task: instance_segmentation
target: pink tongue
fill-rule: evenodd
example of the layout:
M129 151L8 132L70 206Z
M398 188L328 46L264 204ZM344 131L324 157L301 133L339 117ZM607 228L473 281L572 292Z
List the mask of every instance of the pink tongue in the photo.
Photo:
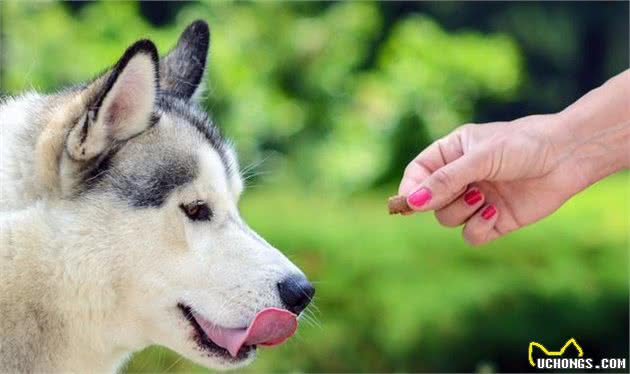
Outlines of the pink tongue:
M251 345L255 344L269 346L277 345L282 343L294 334L297 328L297 317L292 313L284 309L272 308L266 308L257 313L253 320L247 329L229 328L224 328L214 325L195 312L194 316L204 331L213 342L229 351L232 356L236 357L240 349L244 344Z

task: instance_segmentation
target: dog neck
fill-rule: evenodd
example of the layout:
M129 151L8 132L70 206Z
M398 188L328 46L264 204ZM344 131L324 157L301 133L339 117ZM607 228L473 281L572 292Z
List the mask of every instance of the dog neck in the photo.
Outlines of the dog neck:
M0 215L0 271L3 275L3 281L0 285L0 329L3 333L0 337L0 368L10 371L25 371L96 372L115 371L135 351L151 343L142 338L142 332L127 306L128 302L117 291L123 286L124 276L115 272L107 263L106 255L92 247L88 254L80 245L68 245L67 238L72 236L71 231L83 231L88 228L75 227L69 228L61 223L66 219L63 210L45 207L40 204L24 210ZM3 344L4 339L12 344Z

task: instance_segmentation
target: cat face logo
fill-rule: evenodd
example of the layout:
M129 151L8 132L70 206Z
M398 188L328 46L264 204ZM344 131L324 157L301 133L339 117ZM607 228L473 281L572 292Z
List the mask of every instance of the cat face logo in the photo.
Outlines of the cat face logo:
M529 362L532 367L536 367L536 365L532 355L534 347L538 347L546 356L562 356L568 348L572 345L576 348L578 353L578 357L583 357L584 354L582 349L575 339L571 337L564 345L559 351L550 351L546 349L543 345L537 342L530 342L528 350L528 354Z

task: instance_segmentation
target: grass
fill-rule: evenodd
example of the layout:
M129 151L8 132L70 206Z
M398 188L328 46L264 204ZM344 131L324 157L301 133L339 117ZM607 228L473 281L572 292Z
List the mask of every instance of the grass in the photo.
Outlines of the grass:
M628 357L628 271L629 195L628 174L622 174L606 180L579 195L546 220L482 247L467 247L456 230L441 228L431 215L392 218L386 214L387 191L372 192L345 200L272 185L248 192L242 204L243 215L253 227L271 243L281 249L314 280L317 288L316 304L319 310L311 309L318 323L304 322L297 336L282 347L260 350L258 360L246 372L451 371L494 370L507 371L528 370L527 349L529 341L535 340L551 347L560 346L570 337L575 337L589 357ZM205 370L163 348L151 348L138 354L128 367L129 372L193 372Z

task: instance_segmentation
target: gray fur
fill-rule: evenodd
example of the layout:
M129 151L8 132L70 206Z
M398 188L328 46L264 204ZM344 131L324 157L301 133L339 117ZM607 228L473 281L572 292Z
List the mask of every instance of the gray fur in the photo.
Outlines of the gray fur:
M168 197L170 193L179 187L192 182L198 174L198 161L194 153L176 145L186 137L195 143L200 142L194 135L183 131L179 133L181 139L171 138L169 131L161 131L162 124L158 125L124 145L109 161L110 166L104 173L99 187L103 190L113 190L118 197L128 202L130 206L139 208L160 207ZM188 122L182 122L185 127Z
M114 191L116 195L125 200L133 207L160 207L173 190L192 181L198 174L198 161L190 150L177 145L204 142L210 145L218 154L227 175L236 175L235 162L230 156L227 145L218 128L213 124L208 115L200 110L194 105L171 95L162 94L158 97L156 111L157 123L147 131L129 140L115 145L103 156L86 163L83 167L82 176L76 188L76 197L101 192ZM168 129L158 120L165 115L174 120L175 129Z
M137 170L117 178L112 178L112 187L121 199L126 199L132 207L143 208L151 207L156 208L163 205L170 193L177 188L193 181L196 175L196 159L190 159L172 159L156 160L157 162L152 165L150 170Z

